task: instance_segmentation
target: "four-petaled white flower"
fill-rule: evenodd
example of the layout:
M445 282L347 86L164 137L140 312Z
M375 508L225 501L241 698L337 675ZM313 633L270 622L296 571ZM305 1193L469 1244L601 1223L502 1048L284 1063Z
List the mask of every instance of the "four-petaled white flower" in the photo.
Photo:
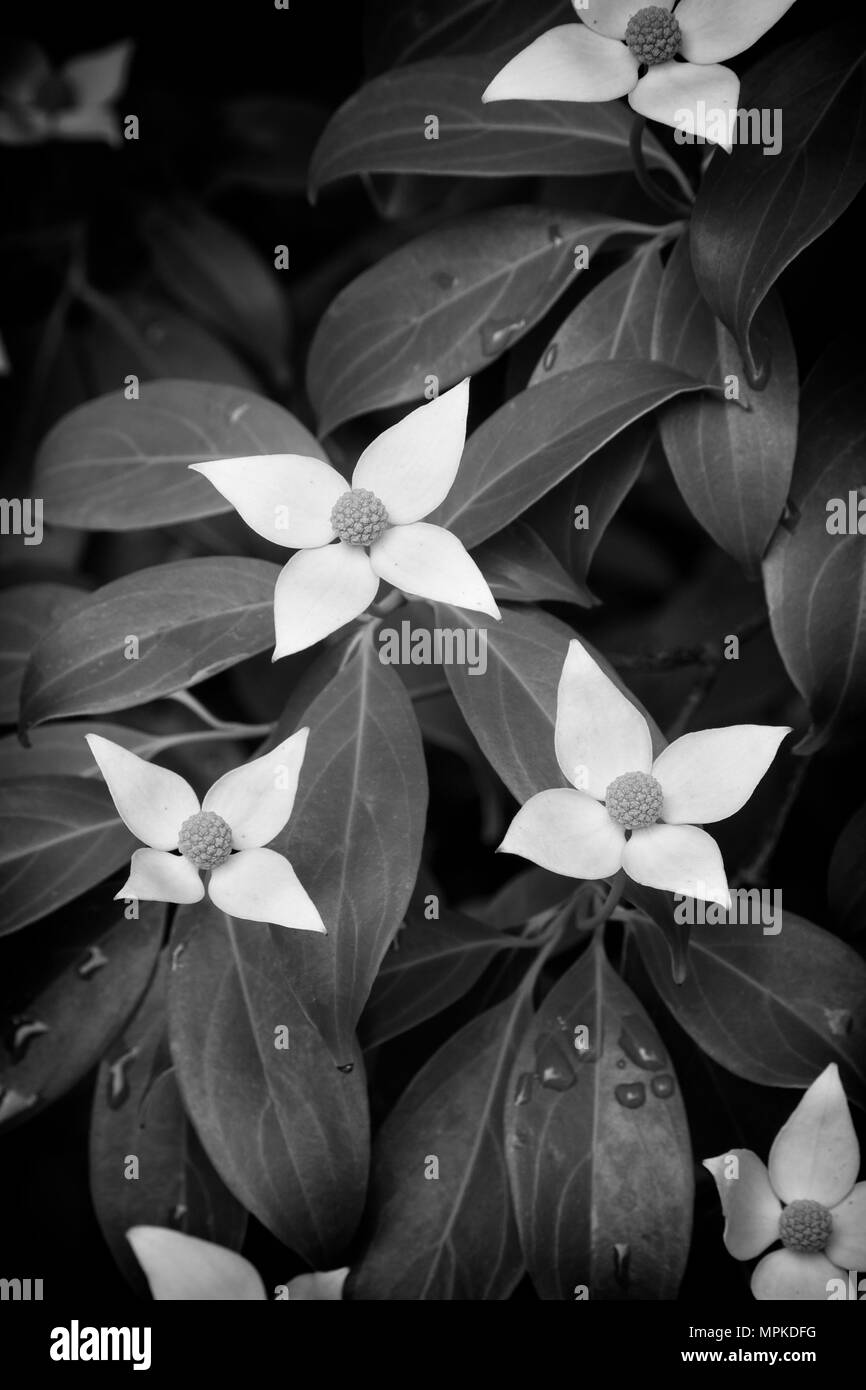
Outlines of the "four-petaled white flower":
M566 24L546 32L518 54L494 78L481 97L484 102L516 99L603 102L626 96L632 108L641 115L717 143L730 151L730 141L717 133L730 129L730 114L737 111L740 83L734 71L719 64L749 48L786 13L795 0L679 0L665 0L642 8L639 0L572 0L582 24Z
M752 1151L735 1149L703 1162L716 1181L725 1217L724 1242L731 1256L742 1261L753 1259L780 1239L783 1248L765 1255L752 1273L751 1290L757 1300L827 1300L833 1287L830 1281L844 1278L848 1270L866 1270L866 1182L857 1182L860 1160L859 1147L836 1064L831 1064L813 1082L772 1144L767 1167Z
M481 573L459 540L444 528L420 521L442 502L453 485L465 443L469 379L417 409L373 440L357 461L350 486L333 467L319 459L295 455L267 455L194 464L189 466L206 477L259 535L279 545L297 549L278 577L274 599L276 642L273 660L305 649L362 614L375 598L381 579L410 594L499 617L498 607Z
M32 144L54 139L81 140L101 140L113 145L122 143L119 117L111 106L125 88L133 47L129 41L125 41L99 51L68 60L61 68L54 69L45 55L36 45L25 43L10 50L0 82L0 144Z
M139 1226L126 1231L127 1238L147 1278L153 1297L156 1301L262 1301L268 1298L262 1279L250 1262L235 1252L208 1241L166 1228ZM282 1287L289 1301L341 1301L344 1282L349 1271L347 1267L331 1271L296 1276Z
M202 805L185 779L96 734L86 735L88 745L102 773L120 817L135 836L148 847L133 852L129 878L115 899L140 899L182 904L198 903L206 894L199 871L210 870L208 894L216 906L233 917L320 932L326 932L318 911L284 856L265 847L286 826L292 811L309 731L305 727L264 755L226 773L208 790Z
M653 759L651 734L646 719L612 682L577 640L571 641L559 683L554 746L559 766L572 788L552 789L533 796L516 815L499 849L522 856L555 873L578 878L607 878L622 868L637 883L730 907L730 897L722 857L716 841L696 824L715 822L731 816L745 804L768 768L790 727L743 725L684 734Z

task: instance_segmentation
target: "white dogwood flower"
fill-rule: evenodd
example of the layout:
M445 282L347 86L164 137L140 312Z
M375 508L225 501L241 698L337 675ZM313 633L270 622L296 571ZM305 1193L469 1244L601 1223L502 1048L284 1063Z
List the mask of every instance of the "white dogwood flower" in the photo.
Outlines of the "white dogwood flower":
M730 141L719 136L718 125L729 130L729 114L737 110L740 84L735 72L719 64L749 48L782 17L795 0L679 0L641 6L638 0L572 0L582 24L565 24L546 32L514 57L494 78L481 97L484 102L516 99L603 102L627 96L631 107L641 115L718 143L730 151ZM715 114L720 112L727 118L716 125Z
M276 644L273 660L307 648L362 614L375 598L381 579L410 594L499 617L499 609L481 573L458 538L443 528L421 521L443 501L453 485L465 443L469 378L429 403L419 407L374 439L358 459L350 486L338 471L320 459L295 455L267 455L199 463L189 466L206 477L260 536L279 545L296 549L277 580L274 601Z
M213 784L200 807L196 794L182 776L147 761L103 736L86 734L88 745L102 773L120 817L135 836L148 847L133 852L129 878L115 899L139 899L181 904L197 903L206 895L200 871L210 871L207 891L214 905L233 917L325 933L320 915L285 857L266 846L283 829L291 815L309 732L305 727L264 755L226 773Z
M529 799L515 817L499 849L523 857L555 873L576 878L608 878L622 868L637 883L730 907L730 895L718 843L698 825L728 818L745 804L768 768L790 727L743 725L684 734L653 759L651 734L646 719L615 685L576 639L570 642L558 689L554 747L558 763L571 788L545 790Z
M121 145L122 139L120 119L112 105L125 89L134 46L128 40L98 51L71 59L55 70L44 53L35 44L25 43L10 47L0 79L0 143L19 145L58 139L73 140L100 140L112 145Z
M147 1279L155 1301L265 1301L268 1297L263 1281L252 1264L235 1252L208 1241L166 1228L139 1225L127 1231L126 1236ZM297 1276L281 1287L279 1296L291 1301L339 1301L348 1271L347 1267L336 1270Z
M716 1181L725 1217L724 1243L730 1254L738 1260L751 1260L780 1239L782 1248L765 1255L752 1273L751 1290L757 1300L828 1300L832 1280L844 1280L846 1270L866 1270L866 1182L857 1182L860 1160L859 1147L836 1063L830 1064L810 1086L772 1144L767 1166L751 1151L735 1149L703 1162Z

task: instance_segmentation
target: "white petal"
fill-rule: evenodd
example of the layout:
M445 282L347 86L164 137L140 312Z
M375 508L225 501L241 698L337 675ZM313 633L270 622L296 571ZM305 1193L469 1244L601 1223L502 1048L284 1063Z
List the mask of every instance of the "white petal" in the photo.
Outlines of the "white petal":
M572 0L574 8L580 19L595 32L613 38L623 40L628 21L641 7L641 0ZM657 5L669 11L673 8L674 0L656 0Z
M792 5L795 0L682 0L675 14L684 36L681 51L686 59L697 64L712 64L731 58L750 47L779 20Z
M810 1199L831 1208L848 1196L854 1186L859 1168L859 1147L836 1063L831 1063L810 1086L786 1123L776 1136L769 1155L768 1166L773 1188L786 1204L799 1199Z
M668 825L661 823L634 831L625 848L623 866L630 877L640 884L718 904L726 909L730 908L730 897L721 854L716 841L704 831L692 825Z
M287 562L277 580L274 598L274 613L276 640L274 660L308 648L361 614L375 598L379 585L379 580L363 547L339 543L317 549L300 551Z
M486 613L499 620L500 613L492 594L480 570L459 539L442 527L423 522L391 527L370 547L370 561L376 574L399 589L416 596Z
M757 1301L827 1301L829 1280L840 1278L844 1273L823 1254L802 1254L789 1249L781 1249L766 1255L755 1268L751 1281L751 1292Z
M370 490L383 502L393 526L417 521L434 511L445 498L453 485L465 444L467 415L469 402L469 377L430 402L417 408L372 441L359 458L352 477L352 488Z
M267 540L284 547L299 548L324 546L333 539L336 533L330 523L331 511L338 498L349 490L346 480L330 465L317 458L286 454L217 460L189 465L191 469L203 475L231 504L250 528Z
M251 1264L237 1253L207 1241L167 1228L139 1226L126 1231L127 1238L146 1276L154 1299L160 1301L199 1300L248 1301L266 1300L267 1296L260 1276Z
M827 1257L842 1268L862 1271L866 1270L866 1181L857 1184L846 1198L832 1209L833 1231L826 1250Z
M645 718L606 675L578 640L571 640L558 686L555 734L555 749L560 768L568 780L597 799L603 799L608 785L621 774L632 771L649 772L652 764L652 738Z
M349 1271L348 1267L335 1270L297 1276L288 1283L289 1300L301 1300L333 1301L342 1299L343 1286Z
M239 850L265 846L280 832L289 820L294 803L300 771L303 763L309 729L305 728L298 731L268 753L226 773L213 785L204 798L203 810L219 814L231 828L233 848Z
M134 851L132 857L129 876L125 884L115 896L115 900L137 899L170 903L186 904L198 902L204 897L204 889L198 870L187 858L161 850L145 848Z
M155 849L170 850L177 848L179 831L184 821L200 810L198 798L184 778L173 772L143 759L134 753L99 735L87 734L86 740L105 780L120 817L136 837Z
M633 88L637 79L638 62L624 44L598 34L581 24L569 24L547 31L511 60L494 78L482 95L482 102L519 99L600 102L622 97Z
M725 1218L724 1243L730 1254L738 1260L748 1260L758 1255L778 1239L781 1204L771 1187L766 1166L751 1150L732 1149L728 1153L703 1161L703 1165L714 1176ZM725 1176L732 1171L736 1176Z
M652 774L661 785L664 795L662 819L671 824L703 824L716 822L731 816L747 802L772 762L783 738L791 732L791 728L754 725L738 725L684 734L664 749L653 766Z
M123 41L99 51L74 58L64 64L61 72L73 91L77 105L97 106L113 102L124 90L133 53L133 44L129 41Z
M503 852L517 854L557 874L579 878L609 877L621 867L625 837L623 829L610 818L603 806L583 792L563 788L545 791L530 798L514 818L499 849Z
M242 850L212 872L208 890L214 904L229 915L250 921L270 923L296 929L325 933L326 929L317 909L286 859L275 851L264 848Z
M733 70L719 66L700 66L690 63L672 61L651 67L629 96L629 104L640 114L684 132L720 145L729 153L732 145L732 130L735 125L740 83Z
M122 142L120 122L117 113L107 106L85 106L59 111L51 121L50 134L58 139L79 140L102 140L111 145L119 146Z

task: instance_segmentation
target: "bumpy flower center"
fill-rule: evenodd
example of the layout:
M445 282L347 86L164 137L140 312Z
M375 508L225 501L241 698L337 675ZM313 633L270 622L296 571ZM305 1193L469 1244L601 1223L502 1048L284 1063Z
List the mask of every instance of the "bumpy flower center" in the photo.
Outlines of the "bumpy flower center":
M824 1206L812 1200L800 1199L785 1207L780 1217L779 1232L783 1245L799 1253L815 1253L823 1251L829 1242L833 1224L831 1212Z
M624 827L630 829L645 828L655 823L661 815L663 799L662 788L658 781L650 775L642 772L630 772L617 777L607 788L605 795L606 808L611 818Z
M365 489L352 489L341 496L333 507L330 518L332 527L342 541L355 545L369 545L379 538L390 523L385 506L375 494Z
M222 817L212 812L202 811L184 820L179 833L179 847L181 854L188 858L195 867L201 869L213 869L225 863L230 857L232 846L232 833L229 826Z
M652 66L668 61L674 57L682 44L682 34L679 24L670 11L661 6L652 5L641 9L629 18L625 33L625 43L640 63Z

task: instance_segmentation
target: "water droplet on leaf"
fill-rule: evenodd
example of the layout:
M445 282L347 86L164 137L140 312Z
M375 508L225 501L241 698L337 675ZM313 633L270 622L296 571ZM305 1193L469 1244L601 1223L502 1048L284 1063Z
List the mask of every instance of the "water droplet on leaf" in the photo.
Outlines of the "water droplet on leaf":
M619 1084L615 1089L615 1099L626 1108L639 1108L645 1103L646 1093L644 1084L640 1082Z
M542 1086L552 1090L563 1091L575 1084L577 1078L568 1056L556 1038L551 1035L536 1039L536 1076Z
M85 958L77 967L76 972L82 979L87 979L108 964L108 958L98 945L91 945Z
M481 330L481 345L482 353L486 356L495 356L507 349L512 343L526 328L526 320L521 318L516 320L495 320L483 326Z
M132 1047L123 1052L117 1058L110 1061L107 1082L107 1093L106 1100L110 1108L117 1109L128 1099L130 1092L128 1072L139 1051L138 1047Z
M534 1078L532 1073L524 1072L519 1076L515 1090L514 1097L514 1105L522 1105L527 1103L531 1100L533 1083Z
M22 1093L12 1088L6 1090L0 1090L0 1125L36 1104L39 1098L37 1094L31 1093Z
M543 370L549 371L553 368L558 356L558 344L552 343L545 352L542 364Z
M432 281L440 288L447 291L453 289L457 283L456 277L452 274L444 270L437 270L431 276Z
M17 1063L23 1059L32 1043L36 1038L49 1031L48 1025L40 1021L27 1018L23 1016L15 1016L10 1019L6 1045L12 1061Z
M619 1044L626 1056L636 1065L646 1070L655 1071L661 1070L666 1064L665 1054L648 1023L640 1015L630 1014L623 1018L622 1029L619 1039Z
M673 1077L669 1074L663 1074L653 1078L651 1082L651 1089L654 1095L660 1098L668 1098L675 1092L675 1082Z
M354 1063L350 1062L344 1064L337 1064L337 1070L344 1074L350 1074L354 1068Z

